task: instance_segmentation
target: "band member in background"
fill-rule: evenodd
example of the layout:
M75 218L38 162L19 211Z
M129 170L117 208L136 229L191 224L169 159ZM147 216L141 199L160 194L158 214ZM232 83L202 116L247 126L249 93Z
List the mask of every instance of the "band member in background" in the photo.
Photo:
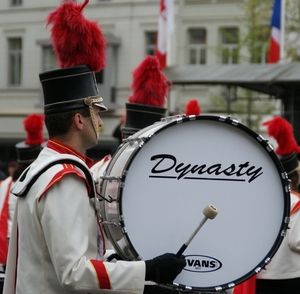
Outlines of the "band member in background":
M9 177L7 177L4 181L0 182L0 258L0 269L4 274L6 266L8 246L10 237L12 224L17 198L16 196L10 193L10 191L14 184L26 167L28 167L37 157L41 150L41 144L44 142L42 133L44 121L43 115L32 114L24 119L23 124L27 135L26 140L16 144L17 160L14 164L14 167L11 172ZM0 283L0 289L2 294L3 287L3 283Z
M197 99L192 99L190 100L189 100L185 107L185 111L184 114L188 116L191 115L196 115L196 116L200 115L201 109L201 108Z
M171 253L166 253L149 260L107 262L102 259L105 250L105 246L95 198L94 182L89 169L93 161L85 156L85 151L98 143L98 129L104 124L99 114L107 109L99 94L94 73L100 71L105 65L105 39L97 23L85 19L82 12L88 0L83 3L65 2L48 16L48 24L52 24L52 39L54 48L59 59L60 69L41 73L40 80L43 88L45 121L49 136L47 144L27 171L21 181L17 181L11 193L19 196L12 231L4 289L4 294L27 294L48 292L48 294L89 293L124 293L143 294L145 281L151 281L170 284L186 265L184 256L178 257Z
M168 95L168 91L171 83L164 75L159 68L159 61L157 57L147 55L132 73L133 77L133 81L131 85L132 95L128 98L128 102L126 104L126 110L124 124L120 129L122 138L125 139L134 134L138 131L148 126L161 119L165 116L167 110L164 106ZM101 183L100 178L105 170L112 156L108 155L101 160L93 165L91 169L95 181L98 182L98 191Z
M287 232L278 250L273 257L270 263L259 273L243 283L235 287L233 294L296 294L300 293L300 204L300 196L298 192L298 188L300 181L300 167L298 157L300 149L294 137L292 125L286 119L279 117L274 117L273 119L262 123L268 127L268 135L276 140L278 144L275 150L290 180L290 220Z

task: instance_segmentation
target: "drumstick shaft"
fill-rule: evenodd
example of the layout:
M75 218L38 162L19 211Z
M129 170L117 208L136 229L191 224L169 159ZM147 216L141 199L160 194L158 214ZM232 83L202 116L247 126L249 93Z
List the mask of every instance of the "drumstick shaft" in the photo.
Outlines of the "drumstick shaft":
M205 216L201 221L197 227L188 239L182 246L176 254L177 257L180 257L185 250L189 245L193 239L200 229L204 224L207 220L208 218Z

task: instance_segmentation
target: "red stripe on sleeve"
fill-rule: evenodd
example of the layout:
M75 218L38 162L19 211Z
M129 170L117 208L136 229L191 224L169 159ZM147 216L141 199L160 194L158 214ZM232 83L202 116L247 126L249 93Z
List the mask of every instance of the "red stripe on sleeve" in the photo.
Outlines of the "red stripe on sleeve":
M102 289L111 289L111 286L108 274L107 273L106 269L102 261L96 260L90 260L90 261L95 269L98 278L99 288Z
M52 179L48 184L44 190L39 198L39 202L43 194L48 190L56 183L60 181L65 175L70 174L76 174L76 175L84 180L88 191L88 196L90 193L92 188L89 184L85 177L76 169L74 165L70 164L63 164L63 169L56 173Z
M300 209L300 199L295 205L291 211L290 216L291 216L295 213Z

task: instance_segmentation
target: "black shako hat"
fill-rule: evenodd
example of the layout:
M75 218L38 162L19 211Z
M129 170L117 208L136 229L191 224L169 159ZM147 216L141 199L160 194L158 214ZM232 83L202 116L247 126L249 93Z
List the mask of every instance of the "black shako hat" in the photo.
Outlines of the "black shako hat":
M79 4L72 1L65 1L58 7L48 14L47 19L47 26L51 24L51 39L54 51L60 68L55 70L40 73L39 77L42 85L44 97L44 110L45 114L64 112L82 108L88 106L92 112L92 105L98 105L103 112L108 109L103 103L103 98L99 96L99 93L94 72L98 72L104 68L106 58L105 49L107 44L104 36L97 22L85 18L83 14L83 10L90 0L85 0L83 4Z
M132 95L128 98L129 102L125 104L126 110L126 119L125 126L122 130L123 136L129 136L142 129L160 120L165 116L167 109L164 108L165 102L171 82L165 76L160 69L159 59L155 56L147 55L142 61L134 70L132 74L133 80L131 85Z
M44 116L39 114L29 114L23 121L24 130L26 131L26 140L18 143L15 146L16 151L17 155L17 162L24 165L28 165L32 163L38 156L42 148L42 144L44 143L43 134Z
M299 162L296 151L291 153L291 154L284 156L278 156L285 170L288 175L292 173L298 168Z
M166 108L148 105L132 103L126 103L126 121L125 126L122 130L122 132L125 136L129 136L146 127L156 122L161 120L165 115L167 110Z
M15 147L17 155L17 162L23 164L29 164L33 162L38 156L41 150L42 150L42 146L40 145L29 145L24 143L26 142L20 142L15 145Z
M88 105L92 101L93 105L99 106L102 111L106 111L107 107L103 103L103 99L99 96L97 84L94 72L86 65L80 65L78 66L70 67L48 71L38 74L41 82L44 95L44 110L45 114L58 113L78 109Z

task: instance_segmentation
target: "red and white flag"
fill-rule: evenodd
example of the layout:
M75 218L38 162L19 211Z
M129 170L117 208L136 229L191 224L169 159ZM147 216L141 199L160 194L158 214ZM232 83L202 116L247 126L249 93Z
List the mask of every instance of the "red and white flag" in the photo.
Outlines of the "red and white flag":
M268 59L268 63L277 63L280 59L280 51L282 46L281 33L281 4L282 0L274 0L273 12L271 22L271 35L269 51Z
M160 0L160 10L158 24L158 28L156 45L155 54L158 58L160 62L160 69L162 70L166 67L167 63L167 53L168 41L173 32L174 28L174 0Z

